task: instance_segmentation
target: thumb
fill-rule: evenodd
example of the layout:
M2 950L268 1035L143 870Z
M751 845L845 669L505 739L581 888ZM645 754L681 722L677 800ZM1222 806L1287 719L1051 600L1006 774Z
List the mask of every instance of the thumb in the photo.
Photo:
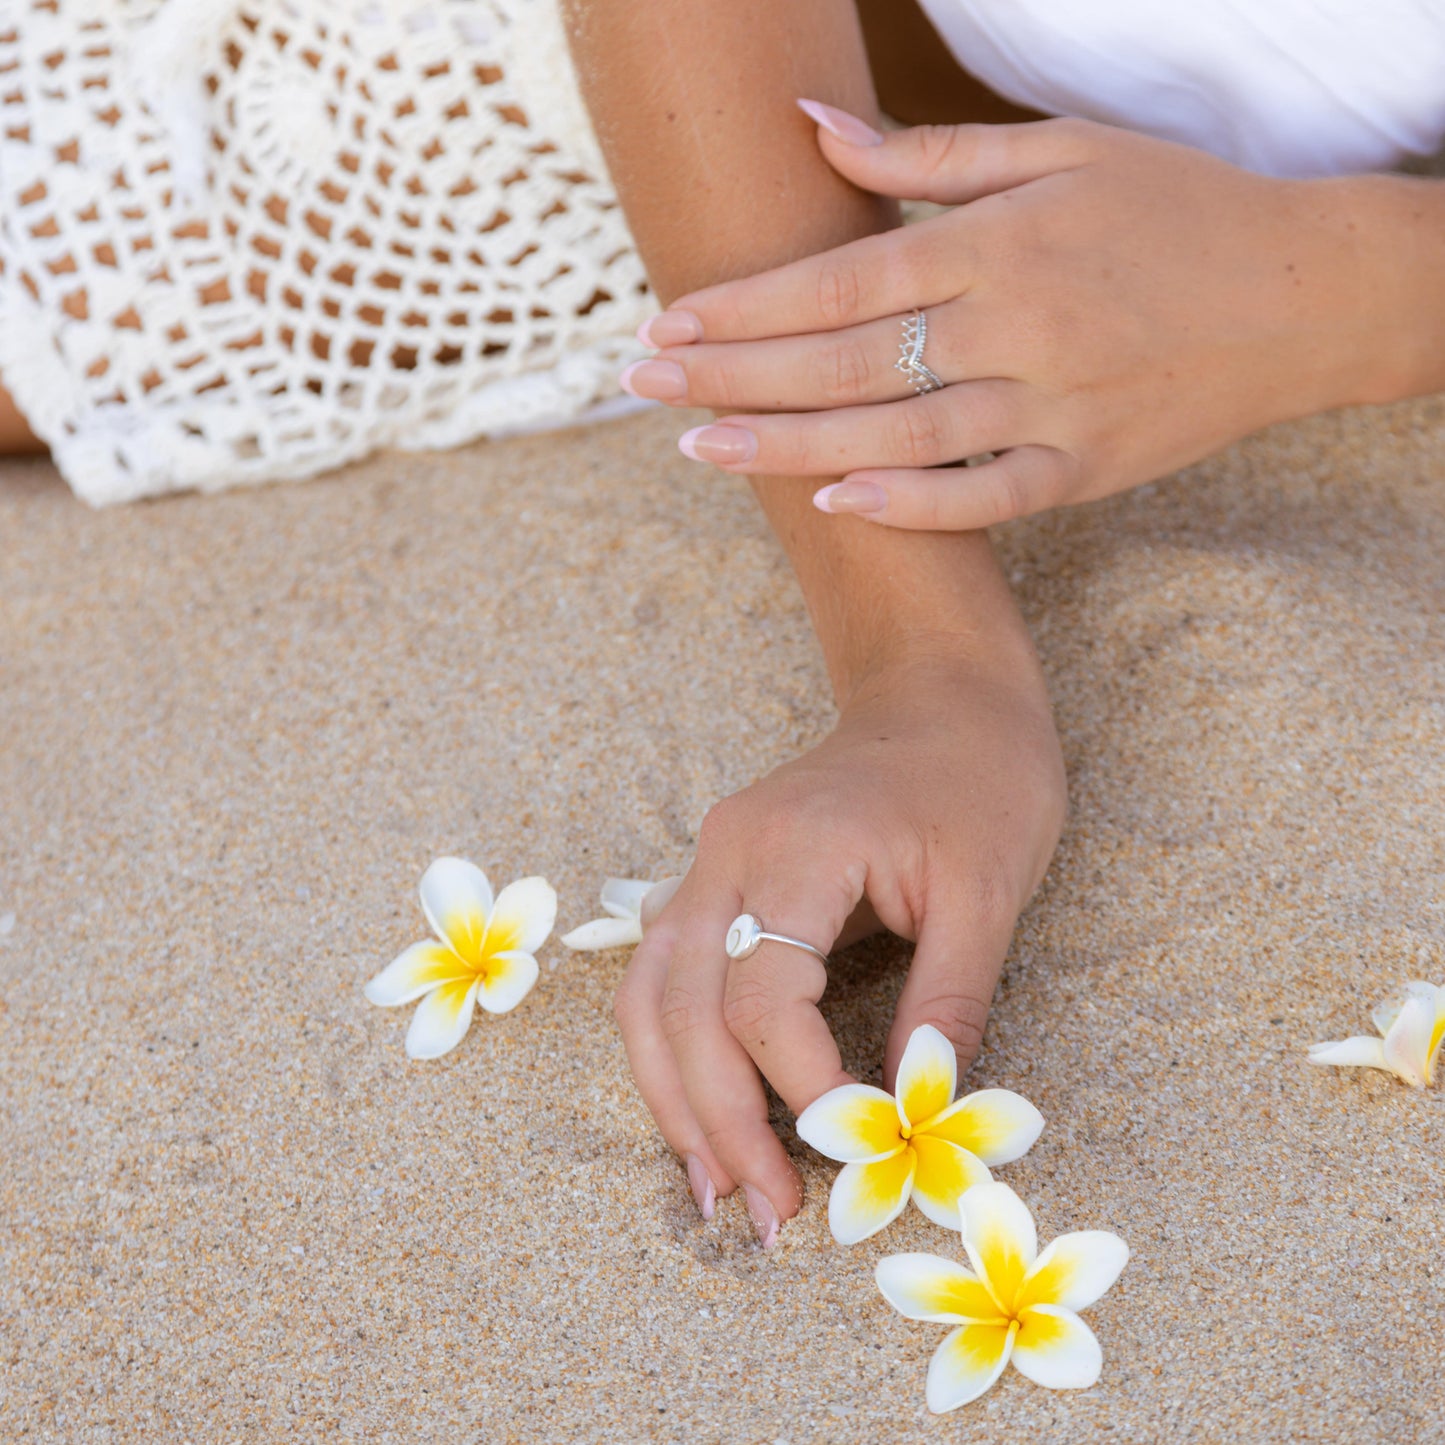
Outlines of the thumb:
M1014 919L987 923L956 906L950 910L929 911L920 930L913 961L900 996L885 1051L885 1087L892 1089L900 1061L913 1031L926 1024L939 1029L954 1046L960 1078L972 1063L981 1043L990 1004L1013 931Z
M881 133L845 110L802 98L797 104L819 127L819 147L835 170L861 188L891 197L957 205L1019 186L1052 173L1075 168L1090 159L1089 125L1072 121L1045 121L1006 125L926 125Z

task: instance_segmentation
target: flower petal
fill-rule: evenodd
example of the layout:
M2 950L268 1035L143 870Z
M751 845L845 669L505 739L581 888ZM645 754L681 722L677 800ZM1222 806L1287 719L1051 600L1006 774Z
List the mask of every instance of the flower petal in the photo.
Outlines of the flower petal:
M1412 980L1407 983L1403 993L1393 1000L1380 1004L1372 1011L1371 1020L1382 1037L1386 1035L1398 1017L1405 1002L1412 996L1421 996L1430 1000L1432 1007L1436 1006L1440 992L1435 985L1423 980Z
M1129 1258L1128 1246L1118 1236L1106 1231L1078 1231L1059 1236L1043 1250L1025 1277L1015 1302L1015 1309L1019 1311L1036 1304L1058 1305L1070 1310L1084 1309L1101 1297L1117 1280Z
M1434 999L1412 992L1405 1000L1383 1043L1383 1052L1386 1065L1404 1081L1416 1087L1425 1087L1430 1041L1435 1021Z
M1434 1066L1445 1040L1445 988L1437 989L1435 1005L1435 1018L1430 1038L1426 1060L1426 1077L1427 1083L1433 1082Z
M904 1149L893 1098L882 1090L869 1085L854 1083L841 1086L826 1093L809 1105L797 1118L796 1127L799 1136L812 1147L828 1157L845 1163L863 1163L890 1158Z
M513 951L534 954L544 944L554 925L557 907L557 894L545 878L533 876L508 884L497 897L488 922L485 943L486 954L500 954Z
M1010 1324L969 1324L952 1331L934 1352L927 1375L926 1402L931 1412L941 1414L974 1400L986 1392L999 1377L1009 1360L1018 1326Z
M1383 1040L1372 1036L1357 1036L1341 1041L1316 1043L1309 1047L1308 1058L1311 1063L1323 1065L1374 1067L1387 1070L1391 1067L1385 1060Z
M475 1001L482 981L474 976L440 985L424 998L417 1009L407 1034L405 1045L408 1056L415 1059L431 1059L445 1054L457 1045L465 1035L472 1019Z
M930 1220L953 1230L959 1227L959 1201L966 1190L991 1180L989 1170L975 1155L953 1143L925 1134L918 1134L909 1141L918 1158L912 1189L912 1199Z
M559 941L566 947L575 951L598 951L637 944L642 938L642 928L639 919L622 916L611 916L586 923L561 936Z
M1055 1389L1081 1389L1097 1384L1102 1368L1102 1352L1091 1329L1072 1311L1059 1306L1038 1304L1022 1312L1019 1331L1012 1354L1012 1362L1020 1372L1039 1385Z
M1034 1105L1020 1095L1009 1090L996 1088L982 1090L966 1096L923 1127L931 1137L945 1139L970 1151L990 1167L1012 1162L1024 1155L1040 1135L1044 1124L1043 1117Z
M835 1239L844 1244L857 1243L884 1228L900 1214L908 1202L915 1165L915 1155L906 1149L891 1158L867 1163L848 1163L840 1172L833 1186L829 1202L829 1224Z
M458 979L471 979L475 973L449 947L428 939L410 946L389 965L365 985L364 996L374 1004L390 1007L410 1002L442 983Z
M493 894L486 876L481 869L469 861L453 857L435 859L424 873L420 886L421 905L435 933L465 960L475 964L480 960L482 943L493 904Z
M986 1322L1007 1324L987 1290L966 1266L939 1256L922 1253L905 1253L882 1258L875 1269L875 1281L887 1301L908 1319L950 1323Z
M648 880L610 878L605 881L601 891L600 899L603 909L612 917L640 919L643 899L655 884Z
M509 1012L519 1004L536 982L539 970L535 956L520 950L493 955L488 958L486 976L479 991L479 1000L483 1009L490 1013L499 1014Z
M1037 1257L1037 1238L1034 1222L1028 1208L1014 1191L1005 1184L990 1182L968 1191L959 1202L964 1244L976 1271L1002 1305L1011 1306L1024 1276Z
M942 1032L932 1025L922 1025L913 1031L899 1065L895 1085L898 1115L901 1123L910 1126L925 1121L946 1108L952 1102L956 1086L957 1064L953 1046Z

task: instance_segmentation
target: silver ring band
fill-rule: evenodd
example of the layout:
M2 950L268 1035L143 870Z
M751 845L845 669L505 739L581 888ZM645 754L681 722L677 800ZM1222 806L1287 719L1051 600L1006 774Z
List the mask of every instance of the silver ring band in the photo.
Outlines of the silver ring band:
M766 931L758 918L746 912L738 916L729 927L726 937L725 950L730 959L742 960L752 956L763 942L768 941L781 943L807 951L825 964L829 962L827 954L807 942L784 935Z
M899 345L900 356L893 367L904 375L917 395L924 395L943 388L946 384L924 361L927 333L927 320L924 310L916 309L902 321L902 335Z

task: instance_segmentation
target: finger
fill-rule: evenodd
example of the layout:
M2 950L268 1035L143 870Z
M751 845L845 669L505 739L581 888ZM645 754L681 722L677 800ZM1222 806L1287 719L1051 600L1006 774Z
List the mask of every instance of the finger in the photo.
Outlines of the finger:
M1031 424L1025 410L1031 394L1021 382L992 379L961 383L927 395L897 402L816 412L728 416L711 425L694 428L679 438L679 450L694 460L712 462L734 473L794 476L843 474L862 469L925 467L1029 443Z
M825 1092L852 1080L843 1068L837 1045L817 1005L827 985L827 967L807 950L766 940L752 956L730 963L725 994L725 1020L731 1032L791 1110L798 1114ZM748 905L768 931L808 942L826 954L849 920L861 894L862 869L857 890L848 883L846 874L809 854L806 871L769 867L767 878L747 888Z
M954 903L931 906L920 930L912 964L900 995L885 1051L885 1082L892 1089L899 1063L909 1039L917 1028L928 1023L941 1031L954 1046L960 1077L972 1063L981 1042L989 1006L1013 933L1017 911L1006 906Z
M975 466L924 470L860 470L819 491L813 499L820 511L858 515L884 525L906 529L945 531L976 530L1079 500L1080 468L1076 457L1059 449L1027 444L1007 451L993 460Z
M1097 128L1076 120L1051 120L1003 125L927 125L894 130L871 142L856 119L830 106L799 102L817 124L820 149L834 168L860 188L892 197L957 205L1020 186L1053 173L1076 168L1091 159L1097 143Z
M689 1162L689 1180L703 1218L711 1218L713 1197L731 1194L737 1183L710 1147L703 1128L691 1110L661 1020L668 961L673 943L672 935L652 929L635 952L613 1006L636 1086L664 1138L682 1158L698 1160L707 1179L698 1180Z
M947 214L859 240L749 277L723 283L681 297L660 317L649 323L648 338L681 335L685 326L694 343L744 340L835 330L941 303L965 293L976 268L971 232Z
M675 347L625 369L619 381L631 394L680 406L705 406L720 410L801 411L908 399L915 394L899 363L909 312L841 330L749 341ZM1004 361L982 349L980 328L970 323L965 301L940 305L927 314L927 364L946 382L997 375Z
M710 1149L731 1177L742 1184L758 1235L766 1248L774 1241L779 1223L795 1215L802 1201L802 1182L769 1122L766 1092L752 1060L726 1027L723 1016L727 961L724 946L728 926L741 910L735 890L698 882L691 875L673 903L678 912L676 941L661 1006L662 1024L690 1110L702 1129Z

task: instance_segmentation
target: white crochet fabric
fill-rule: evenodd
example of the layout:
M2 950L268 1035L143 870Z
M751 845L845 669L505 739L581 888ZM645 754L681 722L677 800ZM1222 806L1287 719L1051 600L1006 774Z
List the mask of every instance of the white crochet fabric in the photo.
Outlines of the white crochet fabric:
M564 423L617 406L616 372L643 350L631 332L651 309L641 268L578 94L553 0L0 0L0 377L76 492L95 505L160 492L311 475L384 446L440 448L497 432Z

